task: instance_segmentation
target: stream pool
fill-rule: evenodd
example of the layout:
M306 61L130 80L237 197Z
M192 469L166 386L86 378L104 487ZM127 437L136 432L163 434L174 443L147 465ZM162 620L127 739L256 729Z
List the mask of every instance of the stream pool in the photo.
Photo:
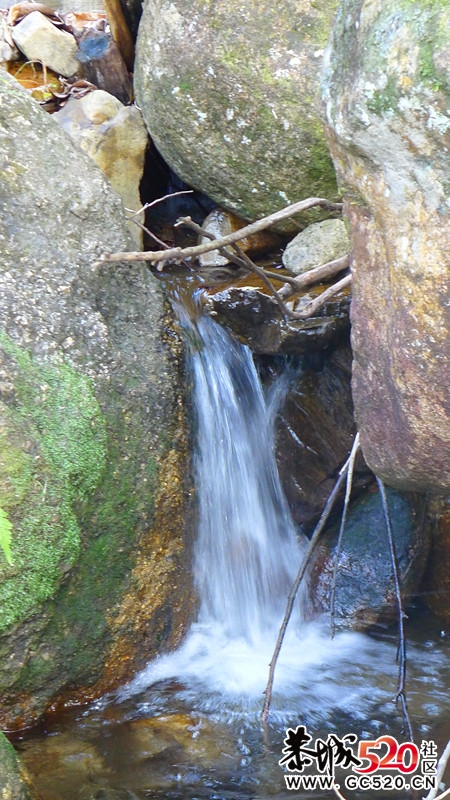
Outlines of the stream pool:
M217 664L204 662L199 668L210 669L203 681L191 671L183 681L170 675L188 666L182 647L175 655L163 656L120 692L88 707L68 710L52 716L35 729L16 736L14 742L35 781L43 800L184 800L276 800L291 797L334 797L333 792L287 791L279 764L287 728L304 724L314 739L336 732L340 737L353 731L361 739L374 739L387 733L404 742L408 738L402 731L402 719L393 702L397 678L395 631L386 631L382 638L356 634L343 634L331 642L325 629L315 622L304 634L304 652L297 652L297 671L282 693L275 691L268 727L262 728L259 717L262 705L261 680L264 687L268 663L252 663L248 653L241 653L239 668L243 685L239 688L228 668L237 653L221 651L221 641L217 643L228 685L217 675ZM430 616L412 611L408 627L407 699L416 742L434 740L440 754L450 736L449 655L450 643ZM346 798L407 797L407 792L344 792ZM291 654L287 653L281 672L288 670ZM302 640L297 637L297 651Z

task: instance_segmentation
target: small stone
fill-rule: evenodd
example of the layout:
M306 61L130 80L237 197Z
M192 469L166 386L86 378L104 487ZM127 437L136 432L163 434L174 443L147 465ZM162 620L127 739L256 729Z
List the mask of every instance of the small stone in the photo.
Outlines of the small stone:
M297 275L343 256L349 252L351 248L350 240L344 222L339 219L329 219L308 226L290 242L283 253L282 260L285 267Z
M85 152L89 154L106 176L111 185L120 196L126 208L136 211L142 206L139 194L139 186L143 171L145 152L148 140L147 132L140 113L136 106L124 106L117 98L102 90L87 93L83 98L70 98L67 103L54 117ZM129 229L138 250L142 247L142 230L130 220ZM144 223L144 213L134 218L139 222Z
M202 226L204 230L218 238L228 235L244 227L247 223L234 214L221 208L216 208L205 219ZM273 248L279 244L279 238L277 235L267 231L262 231L238 242L239 247L250 256L256 256ZM213 267L222 266L229 263L228 259L223 256L217 251L214 251L200 255L199 260L202 267ZM200 237L199 244L203 244L208 241L207 237Z
M77 45L75 38L67 32L56 28L41 12L35 11L28 15L12 29L12 37L16 45L30 61L39 61L59 74L68 77L75 75L79 69L79 65L76 59Z

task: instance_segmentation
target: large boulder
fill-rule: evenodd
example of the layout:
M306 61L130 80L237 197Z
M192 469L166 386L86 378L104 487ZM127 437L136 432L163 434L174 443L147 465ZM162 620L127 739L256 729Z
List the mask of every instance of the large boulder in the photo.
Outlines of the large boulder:
M262 0L256 5L250 0L217 0L213 3L202 0L147 0L139 27L135 73L136 97L153 140L169 165L186 181L244 219L261 217L308 195L333 199L336 195L335 176L324 134L321 116L320 73L323 52L335 15L337 0L313 4L308 0L284 0L278 3ZM316 211L304 216L313 219L321 215Z
M186 429L182 399L182 353L159 285L143 265L93 266L101 252L128 249L130 244L121 202L94 163L6 72L0 71L0 159L2 172L0 212L1 269L0 276L0 468L1 506L12 524L12 567L0 553L0 722L10 729L36 719L51 701L94 696L127 677L153 653L178 642L189 611L189 575L185 539L186 491L189 472L186 453Z
M324 84L330 146L345 200L345 212L351 224L353 241L352 341L354 356L353 390L356 416L364 455L370 467L389 484L409 490L449 491L450 485L450 280L450 3L397 2L393 0L342 0L326 61Z

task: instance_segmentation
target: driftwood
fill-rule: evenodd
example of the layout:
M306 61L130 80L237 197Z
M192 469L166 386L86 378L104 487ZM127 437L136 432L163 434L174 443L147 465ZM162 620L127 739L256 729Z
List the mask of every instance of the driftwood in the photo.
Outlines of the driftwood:
M177 247L162 251L132 252L125 252L109 254L104 254L97 263L147 261L154 264L161 264L168 261L178 263L187 258L195 258L200 255L233 244L246 237L268 228L283 220L287 219L291 216L314 207L322 207L332 211L342 211L342 204L334 203L322 198L309 198L291 205L225 236L210 242L195 246L183 248Z
M203 242L195 246L170 248L146 229L147 233L164 249L155 251L104 254L95 266L105 263L145 261L155 264L158 271L163 271L165 264L171 262L188 264L188 261L208 252L216 250L230 262L256 274L262 281L278 305L285 319L299 320L311 317L333 296L351 284L351 275L348 274L317 297L297 309L289 307L285 301L303 289L328 279L347 269L349 265L349 254L311 270L297 277L282 275L262 268L254 263L238 246L238 242L300 212L316 206L324 207L330 210L341 210L342 204L332 203L322 198L309 198L278 211L225 236L217 238L202 228L189 217L184 217L178 220L174 227L187 226L209 241ZM274 289L273 280L284 284L279 290Z
M125 64L129 72L133 72L134 64L135 52L133 40L124 16L121 4L118 0L104 0L104 4L107 17L113 39L117 44Z

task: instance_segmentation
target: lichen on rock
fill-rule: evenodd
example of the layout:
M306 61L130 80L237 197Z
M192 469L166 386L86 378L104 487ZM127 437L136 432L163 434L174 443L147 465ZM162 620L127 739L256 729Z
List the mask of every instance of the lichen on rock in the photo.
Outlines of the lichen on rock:
M335 15L337 0L328 0L319 6L307 0L288 0L275 4L262 0L257 5L247 0L220 0L216 2L149 0L144 9L139 30L135 76L136 96L152 138L168 163L183 179L244 219L261 217L308 195L334 199L336 195L335 176L323 130L320 91L320 72L322 55ZM317 211L303 219L321 218Z
M344 197L346 214L352 230L353 252L352 344L354 355L353 390L356 416L364 455L370 467L390 485L407 490L446 492L450 489L450 380L449 267L450 175L448 154L450 149L450 49L449 6L446 2L342 0L326 59L323 85L330 146Z

